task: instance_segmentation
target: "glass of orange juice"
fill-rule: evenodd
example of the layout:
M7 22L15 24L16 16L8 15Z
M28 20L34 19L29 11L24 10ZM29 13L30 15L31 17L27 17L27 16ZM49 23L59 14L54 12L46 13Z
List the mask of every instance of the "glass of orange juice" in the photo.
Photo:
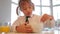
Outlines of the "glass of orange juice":
M3 32L7 33L10 32L10 23L9 22L5 22L4 24L3 22L1 27L0 25L0 31Z
M1 27L2 23L0 21L0 34L1 32Z

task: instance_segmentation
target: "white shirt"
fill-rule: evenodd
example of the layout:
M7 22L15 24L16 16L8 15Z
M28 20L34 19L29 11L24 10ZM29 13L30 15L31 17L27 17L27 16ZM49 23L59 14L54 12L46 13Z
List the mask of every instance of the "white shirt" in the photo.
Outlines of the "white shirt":
M40 22L40 19L41 17L37 15L32 15L29 19L28 17L29 23L32 27L33 28L33 32L41 32L41 31L43 28L43 23ZM13 31L17 31L15 29L15 27L21 24L25 23L26 18L24 17L26 16L20 16L14 23L12 26L13 26Z

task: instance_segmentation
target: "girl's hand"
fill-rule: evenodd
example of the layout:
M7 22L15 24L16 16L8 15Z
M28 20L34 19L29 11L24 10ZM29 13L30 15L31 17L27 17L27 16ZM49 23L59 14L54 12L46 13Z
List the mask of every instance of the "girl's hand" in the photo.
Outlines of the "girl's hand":
M46 14L45 14L41 17L41 21L44 22L48 20L53 20L54 19L53 16Z
M20 26L16 26L16 30L17 32L26 33L31 33L32 31L31 25L27 24L28 25L22 24Z

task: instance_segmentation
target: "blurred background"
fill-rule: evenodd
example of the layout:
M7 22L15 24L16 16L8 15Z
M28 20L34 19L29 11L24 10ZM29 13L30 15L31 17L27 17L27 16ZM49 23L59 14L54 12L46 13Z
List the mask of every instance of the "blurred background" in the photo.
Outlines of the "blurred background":
M59 28L60 24L60 0L30 0L34 3L35 7L35 12L34 10L33 14L40 15L40 16L46 13L47 14L54 16L55 21L56 23L55 22L56 25L55 26ZM16 8L18 5L18 1L20 0L0 0L0 23L6 22L10 22L11 24L12 25L15 20L16 20L18 16L16 14ZM19 16L23 15L23 13L21 12L19 12ZM19 9L19 11L20 11L20 10Z

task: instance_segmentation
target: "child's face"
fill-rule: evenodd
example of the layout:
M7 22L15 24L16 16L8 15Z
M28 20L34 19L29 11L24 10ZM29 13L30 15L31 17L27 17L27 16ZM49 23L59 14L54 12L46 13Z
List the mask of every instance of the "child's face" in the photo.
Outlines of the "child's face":
M21 10L24 14L26 16L30 16L32 14L33 6L32 7L29 3L25 2L25 4L21 5Z

